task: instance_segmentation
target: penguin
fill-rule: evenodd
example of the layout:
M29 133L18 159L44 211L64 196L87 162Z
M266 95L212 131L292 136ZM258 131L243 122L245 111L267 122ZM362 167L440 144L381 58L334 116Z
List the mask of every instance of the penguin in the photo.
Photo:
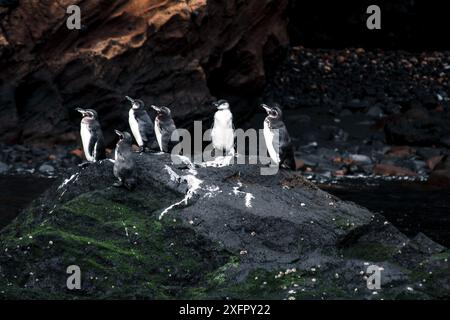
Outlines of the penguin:
M129 111L129 124L133 135L139 147L139 153L146 151L144 150L154 149L153 146L156 138L153 123L145 109L144 102L141 100L135 100L127 96L126 95L126 99L130 101L132 106Z
M294 148L290 137L286 127L282 119L282 111L278 106L270 107L264 104L262 106L268 114L264 121L264 127L263 132L269 155L273 162L280 166L295 170L296 168L296 164L294 154Z
M220 100L212 104L217 108L214 117L214 122L213 127L211 133L212 143L215 150L221 153L225 152L225 155L234 155L234 134L233 117L230 108L229 103L225 100Z
M171 110L166 107L159 107L152 105L152 107L157 113L155 120L155 134L161 151L166 153L170 153L175 145L179 140L179 135L174 122L171 116Z
M80 132L81 137L85 156L88 162L95 162L106 158L105 152L105 148L103 135L98 119L98 115L96 111L92 109L88 109L76 108L76 111L80 112L83 117L81 121Z
M131 149L133 140L131 134L127 132L122 132L115 129L115 133L120 137L115 149L115 158L113 170L113 174L119 180L112 185L116 187L121 187L123 186L128 189L132 190L136 187L137 183L137 177L136 164L134 156L135 156Z

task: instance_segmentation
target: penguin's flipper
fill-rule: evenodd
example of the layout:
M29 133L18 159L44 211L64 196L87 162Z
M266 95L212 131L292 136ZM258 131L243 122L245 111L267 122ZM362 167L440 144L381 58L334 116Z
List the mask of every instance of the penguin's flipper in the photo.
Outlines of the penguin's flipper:
M282 157L280 160L280 165L287 168L295 171L297 167L296 168L296 163L294 154L294 150L292 144L287 144L289 145L284 146L281 151Z
M105 147L104 146L103 137L100 137L99 140L94 143L93 151L93 158L97 161L101 160L106 159Z
M119 187L123 186L123 181L121 179L117 179L119 180L117 181L112 185L115 187Z
M145 117L137 117L136 119L138 124L139 132L141 136L145 146L149 146L156 138L154 128L154 126L149 117Z
M160 150L160 149L157 139L155 138L151 144L149 142L147 147L149 148L151 152L159 152Z
M116 173L120 178L118 179L122 182L121 186L123 186L129 190L133 190L136 186L137 184L137 180L135 167L135 163L130 162L125 165L124 166L117 169Z
M80 168L84 168L90 165L91 164L93 163L87 161L85 162L84 162L78 165Z
M95 161L97 160L98 152L97 154L98 145L98 141L96 141L95 140L94 145L92 149L92 151L90 151Z
M130 177L124 181L123 186L129 190L129 191L133 191L136 188L137 184L137 179L134 177Z
M134 152L141 154L144 153L146 148L144 146L140 146L137 151Z
M90 157L95 160L95 151L97 143L97 139L95 138L91 138L88 143L88 145L87 152L88 152ZM86 157L89 161L93 161L90 158L89 159L87 154Z
M279 134L278 144L279 142L280 165L288 168L294 170L296 170L296 165L294 153L294 147L293 147L291 139L285 126L283 126L278 130Z
M179 135L174 123L170 124L161 128L162 132L162 139L161 137L162 148L163 152L167 153L171 152L173 147L179 142Z
M97 160L101 160L106 159L106 149L103 135L102 133L99 137L97 145L96 153L97 157Z
M100 125L99 123L95 121L91 125L90 129L91 133L91 139L89 140L88 149L89 154L90 154L95 161L105 159L106 157L104 144L104 140Z

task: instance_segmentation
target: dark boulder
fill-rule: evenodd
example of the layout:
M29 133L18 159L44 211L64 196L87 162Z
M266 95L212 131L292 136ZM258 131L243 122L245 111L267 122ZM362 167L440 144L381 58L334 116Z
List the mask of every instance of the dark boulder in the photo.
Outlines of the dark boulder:
M352 203L342 201L319 189L296 173L283 171L275 175L263 176L258 165L235 165L219 168L194 166L188 161L175 165L168 155L143 155L138 157L140 172L140 184L134 193L113 187L112 164L107 160L81 169L49 191L0 233L0 298L188 298L259 298L282 299L307 298L440 298L448 295L449 285L448 250L425 237L410 240L380 216ZM376 296L366 287L367 267L372 264L382 267L382 288ZM82 288L79 292L66 290L66 267L77 264L82 269ZM423 245L433 249L424 250Z

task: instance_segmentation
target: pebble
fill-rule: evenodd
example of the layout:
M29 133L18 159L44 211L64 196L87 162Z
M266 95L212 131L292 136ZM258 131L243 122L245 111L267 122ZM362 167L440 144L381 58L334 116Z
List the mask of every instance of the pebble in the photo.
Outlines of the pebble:
M40 166L38 170L39 170L39 172L47 174L51 174L54 173L55 169L53 166L46 164L44 164Z
M0 173L3 173L9 170L10 166L2 162L0 162Z

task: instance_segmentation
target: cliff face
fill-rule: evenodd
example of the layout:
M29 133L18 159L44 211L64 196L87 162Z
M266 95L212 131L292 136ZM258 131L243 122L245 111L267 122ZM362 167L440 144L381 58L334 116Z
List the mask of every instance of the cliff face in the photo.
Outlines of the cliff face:
M98 110L104 129L121 128L126 126L128 104L124 100L124 95L142 98L147 104L172 104L173 113L180 126L187 124L195 118L204 117L211 101L217 96L238 97L242 98L250 96L264 85L266 65L279 54L288 41L284 14L288 1L258 0L209 1L205 0L178 1L174 0L117 0L82 1L51 0L47 1L1 1L0 7L0 140L14 142L72 142L76 140L77 117L73 110L76 106L93 107ZM66 26L66 7L77 3L81 9L82 30L69 30ZM108 140L109 132L105 132Z

